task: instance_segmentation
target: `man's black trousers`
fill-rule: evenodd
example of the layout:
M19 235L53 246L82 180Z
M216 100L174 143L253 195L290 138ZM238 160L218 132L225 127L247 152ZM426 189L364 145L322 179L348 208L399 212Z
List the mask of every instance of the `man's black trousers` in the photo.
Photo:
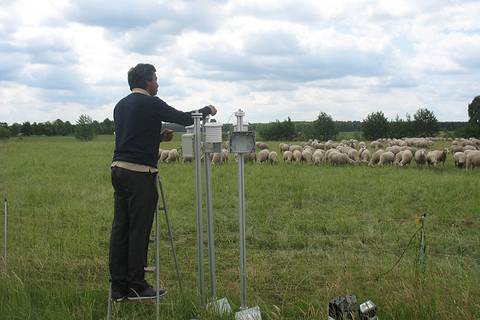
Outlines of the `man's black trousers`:
M132 171L114 166L111 170L112 183L114 190L114 215L110 242L109 261L109 267L113 290L127 290L128 287L141 291L146 288L145 273L144 269L147 258L148 244L158 197L156 185L156 173L148 173Z

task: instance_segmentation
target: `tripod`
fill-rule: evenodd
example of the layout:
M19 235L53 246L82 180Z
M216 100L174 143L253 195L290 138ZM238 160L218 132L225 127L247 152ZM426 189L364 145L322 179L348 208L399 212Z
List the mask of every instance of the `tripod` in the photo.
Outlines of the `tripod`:
M177 259L172 230L168 214L166 199L161 179L159 175L157 174L156 186L161 200L161 206L157 203L155 214L155 239L154 241L156 250L155 255L155 266L153 269L155 274L157 293L154 302L156 305L156 319L159 320L160 297L159 295L158 288L160 288L160 250L159 245L160 235L159 210L164 212L172 254L175 267L176 275L178 280L180 292L184 299L184 294L182 280ZM112 285L110 281L108 303L107 320L112 320L112 302L115 302L112 298Z

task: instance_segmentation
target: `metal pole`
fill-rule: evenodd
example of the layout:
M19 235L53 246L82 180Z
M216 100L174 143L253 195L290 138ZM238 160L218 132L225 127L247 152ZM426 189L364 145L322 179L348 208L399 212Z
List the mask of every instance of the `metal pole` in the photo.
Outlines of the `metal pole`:
M238 159L238 178L239 200L239 216L240 238L240 278L241 300L241 305L240 309L247 309L247 291L246 289L247 285L246 262L246 253L245 230L245 206L244 183L244 154L239 152ZM237 118L237 131L243 131L243 120L244 112L240 109L234 114Z
M186 298L184 296L183 285L177 258L175 245L174 244L173 234L170 222L169 220L167 207L166 200L163 189L162 181L161 180L160 175L157 175L160 192L162 198L162 202L164 207L165 218L169 235L170 244L176 271L177 278L179 283L180 293L181 291L182 298Z
M216 276L215 263L214 240L214 229L213 216L212 195L211 176L211 165L210 154L206 149L205 154L205 169L206 191L206 199L207 221L208 245L209 272L210 280L210 296L213 302L216 298ZM204 133L206 133L205 130L205 120L204 123Z
M109 320L111 319L112 311L112 284L110 281L109 290L108 306L107 311L107 320Z
M159 211L158 206L158 199L157 202L155 213L155 221L156 229L155 240L156 246L155 244L156 250L156 264L155 268L156 278L156 319L159 320L160 318L159 314L160 310L160 298L159 294L160 282L160 240L159 242L160 236ZM158 190L157 185L158 182L156 178L154 183L156 190Z
M196 200L197 212L197 245L198 267L198 280L200 300L200 304L202 308L205 306L204 279L203 247L203 228L202 205L201 173L201 150L200 145L201 139L200 120L203 114L196 112L191 114L194 120L194 154L195 162L196 184L196 190L197 196Z
M8 204L6 196L4 199L4 260L6 265L7 257L7 235L8 211Z

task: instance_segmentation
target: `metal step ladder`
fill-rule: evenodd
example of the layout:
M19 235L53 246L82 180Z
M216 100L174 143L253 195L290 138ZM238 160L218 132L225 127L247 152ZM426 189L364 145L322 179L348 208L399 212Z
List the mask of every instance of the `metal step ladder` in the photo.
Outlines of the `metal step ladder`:
M160 297L157 289L160 288L160 247L159 249L160 235L159 211L163 211L165 216L171 250L177 278L181 295L184 300L184 296L183 285L178 263L171 225L168 214L166 199L161 178L159 174L157 174L156 184L159 196L159 200L161 200L161 206L159 201L156 208L155 215L155 226L154 241L150 241L151 243L155 243L155 267L146 267L145 272L155 272L157 295L155 299L152 299L151 303L155 303L156 307L156 319L160 320ZM112 320L112 309L115 302L112 298L112 285L110 281L109 290L107 320ZM146 303L142 301L138 303Z

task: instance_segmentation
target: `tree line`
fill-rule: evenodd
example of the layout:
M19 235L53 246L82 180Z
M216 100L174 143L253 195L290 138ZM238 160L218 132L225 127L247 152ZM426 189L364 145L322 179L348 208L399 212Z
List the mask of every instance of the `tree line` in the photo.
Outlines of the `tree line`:
M324 112L320 112L317 118L311 122L306 121L302 122L292 122L290 118L281 122L277 121L266 124L255 124L255 128L260 138L264 140L300 140L317 139L325 141L328 140L335 140L340 132L356 132L358 137L368 140L374 140L380 138L429 137L435 136L442 132L444 136L453 137L480 137L480 96L476 96L468 106L469 122L439 122L433 112L426 108L419 108L412 117L408 113L404 119L397 116L389 121L382 111L378 111L368 114L363 121L334 121L331 116Z
M324 140L335 140L340 132L356 132L359 137L369 140L387 137L393 138L434 136L441 132L454 132L453 137L480 137L480 96L476 96L467 107L469 122L439 122L433 112L426 108L419 108L413 116L407 114L404 120L397 115L394 119L388 120L382 111L371 112L363 121L334 121L331 116L324 112L320 112L317 118L312 121L292 121L288 116L287 120L267 123L253 123L251 128L256 130L258 137L263 140L273 140L282 141L315 139ZM100 122L93 120L87 115L81 115L75 124L58 119L51 122L38 123L34 122L14 123L10 125L4 122L0 122L0 139L12 136L28 136L35 135L44 136L73 135L82 140L91 140L98 134L114 134L114 122L107 118ZM167 124L163 126L180 133L185 130L183 126L172 124ZM225 124L223 131L232 131L232 125Z

